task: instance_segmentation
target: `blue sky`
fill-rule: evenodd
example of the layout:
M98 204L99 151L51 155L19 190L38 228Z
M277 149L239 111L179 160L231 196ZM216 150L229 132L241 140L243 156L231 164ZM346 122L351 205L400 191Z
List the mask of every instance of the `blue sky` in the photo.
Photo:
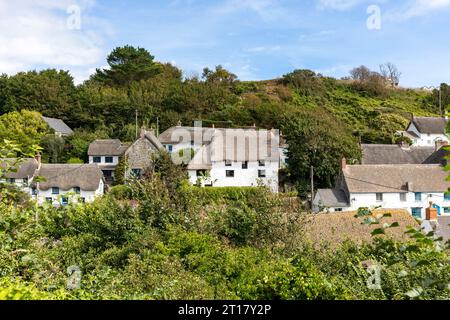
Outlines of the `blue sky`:
M129 44L146 48L160 61L174 63L184 71L187 76L199 74L203 68L221 64L244 80L273 79L298 68L307 68L335 77L346 76L351 68L363 64L375 70L379 64L389 61L395 63L402 72L401 85L408 87L432 86L444 82L450 83L450 45L449 36L450 0L220 0L131 0L15 0L0 0L0 73L14 74L19 71L51 67L71 70L78 84L97 68L106 66L105 57L114 47ZM373 11L368 12L368 7L380 9L380 29L369 28L366 21L373 16ZM68 28L67 20L80 17L80 28ZM69 8L75 4L79 8L80 16Z

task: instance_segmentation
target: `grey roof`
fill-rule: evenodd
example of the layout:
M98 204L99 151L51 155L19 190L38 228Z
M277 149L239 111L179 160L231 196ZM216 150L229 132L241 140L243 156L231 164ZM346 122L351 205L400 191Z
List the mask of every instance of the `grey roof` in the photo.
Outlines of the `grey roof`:
M416 127L420 133L427 134L443 134L446 132L446 128L448 121L447 119L438 117L413 117L412 121L411 121Z
M38 168L38 163L36 159L33 158L29 159L24 159L20 160L16 159L0 159L0 167L5 168L10 167L8 168L13 168L15 172L9 172L5 174L5 177L11 179L18 179L31 178L35 172Z
M152 131L144 131L143 134L143 138L147 139L155 148L161 151L162 150L164 150L164 147L160 141L154 134Z
M87 191L94 191L98 189L100 182L103 178L103 174L99 167L95 164L42 164L40 169L36 173L36 175L45 181L38 182L40 190L47 190L53 187L57 187L65 191L78 187L82 190Z
M191 161L188 168L193 170L206 169L210 168L212 162L219 162L227 160L239 162L246 161L256 161L260 160L269 161L279 161L279 137L271 131L264 132L253 129L216 129L213 134L211 139L204 144Z
M63 120L59 119L46 117L42 117L43 120L47 123L49 127L53 129L55 132L60 133L63 135L69 135L73 134L73 131Z
M88 151L88 156L121 156L125 153L128 148L128 146L121 143L121 141L117 139L108 139L104 140L96 140L90 144Z
M158 140L163 144L176 144L181 142L184 140L189 140L189 141L197 139L201 139L205 142L211 141L212 137L214 134L215 130L223 130L225 129L205 128L201 128L180 126L176 126L168 129L159 135ZM200 137L194 137L197 131Z
M361 145L363 157L362 158L362 164L420 164L424 163L433 164L431 163L441 164L444 153L444 152L435 153L435 147L412 147L406 148L399 145L371 144L364 144ZM439 154L443 156L439 159Z
M321 200L321 205L325 206L326 207L347 207L349 206L348 199L344 191L337 189L318 189L317 193Z
M450 182L447 181L448 172L445 171L443 167L439 165L411 164L403 164L401 165L349 165L344 168L343 173L343 178L350 193L369 193L378 192L382 193L409 192L446 192L450 186Z

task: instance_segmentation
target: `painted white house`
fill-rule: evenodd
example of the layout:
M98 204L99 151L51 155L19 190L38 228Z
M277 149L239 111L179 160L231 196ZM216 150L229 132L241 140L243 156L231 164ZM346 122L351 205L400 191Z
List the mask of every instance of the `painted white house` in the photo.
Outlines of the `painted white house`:
M345 159L342 162L342 170L334 189L318 189L313 201L313 211L322 212L355 211L362 207L379 207L387 209L404 209L414 216L421 219L425 219L425 210L429 207L431 202L441 216L450 215L450 195L446 195L450 185L447 179L448 174L440 164L399 164L365 165L347 165Z
M0 167L8 172L2 177L0 177L0 183L13 184L21 190L28 194L31 194L31 190L30 185L32 181L36 171L39 166L39 159L30 158L32 159L24 159L20 160L16 159L4 159L0 160Z
M444 118L436 117L413 117L408 126L406 131L401 131L396 134L407 137L411 139L413 143L413 146L420 147L434 147L437 142L450 142L449 138L446 133L446 128L448 123L448 119Z
M86 203L94 201L98 197L104 194L105 181L102 172L97 164L41 164L38 170L36 170L33 183L31 185L31 192L32 198L36 200L39 204L48 203L55 205L66 205L70 203Z
M116 168L119 163L122 156L124 155L128 148L128 146L123 144L120 140L114 139L108 139L104 140L96 140L90 144L88 151L89 161L90 164L97 164L103 172L105 180L108 184L113 182Z
M198 185L208 187L248 187L267 186L274 192L278 192L278 187L279 179L278 174L280 167L279 144L279 137L272 131L259 131L255 129L221 129L209 128L205 133L207 138L203 146L197 151L187 167L190 181L193 185Z

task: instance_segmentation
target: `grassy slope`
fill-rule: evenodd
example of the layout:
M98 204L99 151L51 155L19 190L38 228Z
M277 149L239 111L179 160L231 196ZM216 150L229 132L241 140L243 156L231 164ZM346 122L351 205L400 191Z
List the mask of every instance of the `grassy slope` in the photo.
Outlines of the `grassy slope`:
M325 83L326 90L322 95L301 96L291 88L287 87L276 80L244 82L245 91L241 96L245 101L249 96L257 97L262 101L270 101L274 103L280 103L299 108L324 108L334 115L349 127L353 131L362 132L363 141L370 142L378 142L391 143L390 138L395 131L404 129L413 114L417 116L437 116L437 109L430 102L430 93L422 90L404 89L395 89L390 91L387 97L373 97L365 93L354 90L348 82L338 80Z

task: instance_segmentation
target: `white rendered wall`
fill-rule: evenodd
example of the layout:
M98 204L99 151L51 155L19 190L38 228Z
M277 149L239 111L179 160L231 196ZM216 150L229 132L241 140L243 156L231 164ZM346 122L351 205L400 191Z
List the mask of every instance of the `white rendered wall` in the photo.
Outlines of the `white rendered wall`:
M258 162L248 162L248 169L242 169L242 162L232 162L232 166L225 166L225 161L214 163L210 171L211 181L215 187L254 187L258 186L258 181L261 181L265 185L271 188L272 192L278 192L278 177L279 163L274 161L266 161L264 167L259 166ZM197 184L197 179L196 170L189 170L189 177L191 184ZM266 178L258 178L258 170L266 170ZM226 170L234 170L234 177L226 177Z

